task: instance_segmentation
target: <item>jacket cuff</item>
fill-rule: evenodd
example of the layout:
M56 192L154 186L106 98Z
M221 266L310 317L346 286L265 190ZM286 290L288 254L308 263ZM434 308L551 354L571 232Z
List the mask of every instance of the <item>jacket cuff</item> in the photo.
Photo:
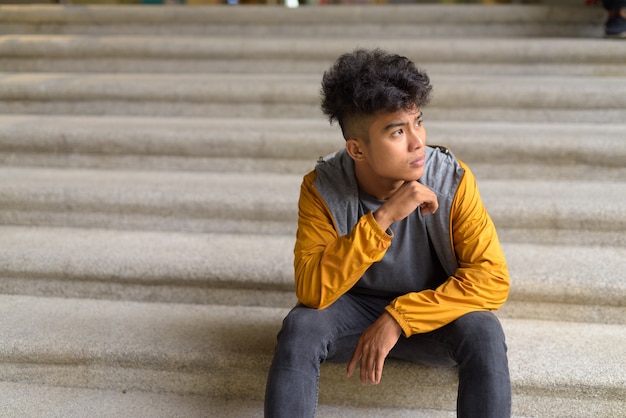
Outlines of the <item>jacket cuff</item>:
M390 228L385 231L382 229L374 217L374 212L370 212L365 215L368 223L376 234L380 239L385 241L389 241L394 237L393 232Z
M399 325L401 328L405 337L409 338L412 334L411 329L409 325L395 309L389 305L385 309L394 319Z

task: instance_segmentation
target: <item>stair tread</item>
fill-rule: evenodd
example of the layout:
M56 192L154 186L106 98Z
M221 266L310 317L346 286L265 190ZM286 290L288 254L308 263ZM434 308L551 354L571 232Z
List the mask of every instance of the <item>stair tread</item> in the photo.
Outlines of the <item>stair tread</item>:
M30 152L108 154L112 155L137 154L198 157L301 159L313 159L343 146L343 139L337 126L330 126L324 118L298 119L170 118L86 116L0 115L0 150L6 152ZM449 146L454 152L468 161L554 164L567 163L610 165L616 166L626 161L626 124L516 123L469 121L465 122L429 120L426 108L426 124L429 142Z
M122 416L140 416L148 418L168 418L174 416L196 417L247 418L261 418L263 414L263 402L259 400L240 399L236 397L220 398L198 395L183 395L172 393L155 393L139 391L104 390L6 382L0 382L0 391L5 399L0 409L0 413L7 416L19 416L27 414L31 416L61 416L69 418L83 418L87 411L92 418L106 418L113 415ZM455 411L420 408L406 409L400 407L384 408L371 406L345 405L338 406L320 403L316 411L317 418L451 418L456 417ZM600 402L588 399L582 402L574 399L564 399L563 402L578 407L579 414L570 415L571 418L583 418L596 411L607 413L606 400ZM513 411L512 418L522 418L532 416L532 407L537 400L527 397L518 395L513 398ZM565 410L562 406L555 405L555 409L541 412L543 417L552 417L551 412ZM613 401L615 416L621 411L619 401ZM518 405L525 405L528 412L516 411Z
M282 225L282 233L292 233L297 217L297 204L302 175L265 173L262 177L257 173L208 173L186 172L82 170L0 167L0 175L9 181L0 184L0 198L4 207L4 216L6 220L30 213L58 214L55 222L79 222L81 217L104 221L100 215L107 211L109 226L114 227L116 222L150 226L160 229L174 228L187 222L206 223L202 231L221 232L213 229L212 219L249 221L259 223L268 222ZM626 199L626 182L528 180L506 180L478 179L481 195L497 226L504 228L550 229L604 231L618 231L626 229L626 220L623 216ZM158 218L163 224L160 228L154 223Z
M178 116L205 117L289 117L300 118L315 115L322 117L319 107L319 75L289 74L152 74L0 73L0 112L9 114L38 113L61 114ZM579 77L539 76L431 75L436 92L428 111L432 120L552 121L571 122L607 122L622 120L626 103L626 86L618 76L588 76L582 85Z
M4 416L29 416L33 417L54 416L69 418L82 418L86 415L92 418L108 418L114 416L157 418L184 417L259 418L263 417L263 401L240 399L236 397L225 399L199 395L184 395L172 393L155 393L140 391L104 390L6 382L0 382L0 388L4 401L0 408L0 414ZM316 411L316 418L378 418L383 417L406 418L452 418L457 415L451 411L417 409L361 407L348 405L338 406L319 404Z
M79 169L200 171L226 173L230 172L303 174L310 170L318 156L325 155L344 146L344 142L337 126L330 126L322 117L305 119L166 118L91 116L0 115L0 160L8 167L24 166ZM427 111L428 142L448 146L460 158L469 163L479 179L524 179L579 180L583 170L585 181L619 181L626 176L626 144L623 139L626 134L626 124L545 123L458 121L429 120Z
M408 56L415 56L419 63L439 62L516 63L520 64L543 63L591 63L595 61L602 64L614 63L624 65L622 57L626 52L626 45L618 42L608 43L602 39L544 38L522 38L498 39L486 38L380 39L369 41L356 38L327 39L295 38L288 39L273 35L255 39L242 36L208 37L175 36L164 38L160 37L117 35L100 36L52 35L33 35L7 34L0 37L0 53L7 59L15 57L66 58L77 56L84 60L97 57L110 59L115 57L156 59L161 58L193 59L197 61L204 59L217 60L222 59L254 61L277 60L291 61L302 60L319 61L327 66L338 56L358 44L363 47L379 47L386 50L393 50Z
M155 287L162 286L164 292L169 292L169 286L187 287L230 288L235 290L256 289L274 289L293 294L293 236L202 234L48 228L31 228L3 226L0 230L0 242L6 250L0 255L1 275L8 277L63 279L67 290L71 294L72 282L109 282L145 286L144 292L155 293ZM626 282L617 280L626 268L626 247L597 247L523 244L504 242L503 246L507 259L512 280L511 300L622 307L626 298Z
M225 73L205 74L181 74L83 73L5 73L0 73L0 95L5 100L49 100L55 98L62 100L100 99L177 100L198 101L210 99L229 101L281 100L290 103L317 103L319 90L319 74L229 74ZM558 105L581 109L602 107L610 109L624 108L626 86L615 82L623 78L616 76L586 76L584 85L580 83L580 77L573 76L515 75L430 75L438 94L433 99L432 106L451 105L456 101L461 101L456 106L465 105L481 106L492 105L502 98L508 98L510 103L500 102L501 107L514 107L532 98L535 107ZM586 98L577 103L571 99L582 97Z
M567 37L601 37L605 14L600 8L581 5L467 5L459 4L451 5L431 4L407 5L395 4L391 5L378 5L371 9L364 5L334 5L330 7L311 7L292 9L281 7L249 6L235 10L230 7L212 5L208 7L168 7L166 11L158 8L116 7L85 6L69 10L58 7L33 6L29 8L3 6L0 15L0 26L4 33L34 33L51 34L58 33L99 35L124 33L163 36L174 34L233 36L249 35L253 39L271 33L289 38L309 36L310 37L340 39L347 36L382 39L388 37L414 38L477 37L532 37L536 36Z
M497 21L508 23L522 22L577 23L602 23L603 11L579 5L508 5L488 6L461 4L453 6L438 4L401 5L378 5L374 8L361 5L336 5L320 8L316 7L291 9L251 5L244 8L218 7L214 6L186 8L185 7L149 8L129 5L117 6L109 5L103 6L93 5L69 10L49 5L33 5L27 8L5 5L1 7L0 22L11 22L38 23L42 21L53 23L116 23L121 22L163 24L168 23L218 23L231 22L241 24L259 22L274 24L285 24L285 16L289 16L289 22L301 25L306 24L334 23L344 25L348 22L355 23L369 21L373 23L387 21L391 24L406 23L428 23L435 19L439 22L469 22L479 24Z
M230 369L248 370L242 374L258 375L255 379L258 391L266 375L276 333L286 309L104 301L28 297L2 295L0 299L3 321L0 326L8 341L0 349L4 366L0 370L5 380L16 380L14 364L31 364L31 374L38 367L61 367L68 364L75 368L106 368L144 372L151 370L198 377L209 372L213 385L224 379ZM623 326L514 319L504 318L502 322L507 336L512 382L516 392L526 394L542 391L560 396L567 392L578 396L618 400L626 387L624 360L626 343ZM387 368L388 380L395 382L414 380L416 372L438 387L454 385L456 378L454 369L408 368L401 362L391 362ZM326 374L332 380L340 377L342 366L328 364ZM139 389L132 386L134 382L128 382L127 389ZM181 386L181 393L194 393ZM38 379L31 375L36 384Z

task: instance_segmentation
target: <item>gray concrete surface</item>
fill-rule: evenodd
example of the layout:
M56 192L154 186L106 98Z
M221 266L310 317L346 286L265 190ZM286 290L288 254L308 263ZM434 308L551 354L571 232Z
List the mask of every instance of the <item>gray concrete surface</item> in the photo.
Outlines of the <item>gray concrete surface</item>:
M318 108L320 75L289 74L125 74L28 73L2 73L0 77L0 112L11 114L98 114L152 116L257 117L322 117ZM431 75L436 94L429 107L431 118L452 120L525 121L545 122L559 119L563 122L622 122L626 105L626 86L619 77L588 76L582 85L578 77L523 76L490 77L466 75Z
M209 7L195 7L191 10L172 8L165 10L132 7L125 10L96 6L66 10L47 6L24 8L6 6L2 9L0 27L5 33L120 34L168 35L172 33L203 36L228 35L266 36L270 33L275 35L329 37L347 36L368 37L426 36L437 37L505 37L532 36L601 37L604 12L599 7L591 8L581 5L508 5L486 8L475 5L457 5L453 8L443 5L421 5L417 12L408 5L378 6L371 10L366 6L340 6L331 8L303 8L277 13L280 8L267 8L251 6L237 10L221 10Z
M277 73L322 73L339 54L356 47L376 47L396 51L413 59L422 67L434 73L483 74L486 68L493 75L515 72L529 74L580 75L583 68L587 75L626 75L626 65L621 58L626 54L626 45L620 42L608 43L600 39L543 38L514 38L508 39L411 37L401 36L395 39L363 39L363 36L352 38L346 36L329 38L278 35L253 38L236 35L211 39L187 36L165 37L134 36L80 37L73 35L7 35L0 36L0 53L4 58L0 66L0 71L23 72L122 72L135 73L184 72Z
M32 418L83 418L87 415L92 418L109 418L117 416L132 417L161 418L263 418L263 402L237 398L227 399L196 395L181 395L173 393L154 393L138 391L103 390L42 385L0 382L0 391L7 396L0 408L0 415L10 417L27 415ZM450 411L419 409L335 406L321 404L318 408L316 416L320 418L377 418L384 416L399 418L454 418L456 414Z
M343 146L344 141L338 126L329 124L324 118L289 119L221 118L163 118L92 116L0 115L0 151L15 158L14 165L19 165L20 154L41 154L50 158L71 157L78 155L94 156L93 163L99 158L113 165L113 159L127 156L148 157L229 158L242 158L299 161L302 174L311 168L318 156L328 154ZM595 123L583 124L466 121L468 122L429 120L428 106L424 111L428 142L448 146L460 158L469 163L509 164L523 166L531 164L556 166L589 165L601 169L606 166L617 168L626 161L626 123L599 124ZM236 167L230 171L242 171L246 168ZM134 168L147 167L139 163ZM587 173L586 180L595 173Z
M101 301L70 299L39 298L24 296L1 296L2 332L8 340L0 349L2 380L34 383L134 391L167 392L225 397L234 391L247 399L260 400L276 331L286 310L269 308L246 308L221 306ZM621 397L626 385L623 374L625 354L623 326L510 319L502 319L508 341L511 372L515 395L526 396L542 393L544 398L535 398L532 407L550 415L554 399L572 398L581 401L589 399L594 406L601 399L607 401L596 411L605 416L617 416L624 411ZM439 369L416 366L406 367L405 363L388 361L382 385L357 388L360 384L344 377L341 365L324 365L320 398L324 404L348 403L374 407L397 406L442 409L454 409L455 369ZM40 324L40 331L37 335L27 332L25 325L33 322ZM527 405L515 403L516 413L524 414L529 410Z
M287 9L256 7L130 7L0 6L0 50L6 59L0 62L0 272L0 396L0 416L109 416L141 413L146 416L259 416L264 383L275 334L287 309L294 303L291 267L296 198L301 177L318 157L343 145L335 127L329 127L317 108L320 73L336 51L372 41L424 60L435 85L434 103L425 110L430 142L447 145L474 168L483 197L497 224L512 274L511 300L498 312L507 333L514 389L514 416L546 417L624 416L625 256L626 97L622 43L600 39L604 14L600 7L541 6L409 5L402 6ZM455 369L439 370L389 361L382 385L364 388L343 376L343 366L323 366L320 416L454 416Z
M126 229L182 230L200 232L269 232L289 234L295 232L297 217L297 204L302 175L274 174L219 173L132 171L71 170L24 168L0 168L0 173L7 181L0 185L0 220L21 224L34 225L95 227L104 226ZM622 182L542 181L528 180L479 180L478 184L482 198L497 227L502 228L538 230L545 229L618 232L625 231L626 184Z
M69 228L47 228L1 227L0 243L6 250L0 254L0 277L4 277L0 289L6 293L53 295L73 297L116 298L136 300L174 301L192 303L253 304L266 293L285 293L281 307L294 304L292 254L294 237L290 236L162 233L151 231L78 230ZM592 307L612 307L617 316L612 322L624 323L626 310L626 281L620 278L626 267L626 249L622 247L557 246L507 242L503 244L512 280L511 301L527 303L524 311L519 304L514 311L515 317L532 318L537 308L532 303L551 305L550 319L558 320L577 305Z

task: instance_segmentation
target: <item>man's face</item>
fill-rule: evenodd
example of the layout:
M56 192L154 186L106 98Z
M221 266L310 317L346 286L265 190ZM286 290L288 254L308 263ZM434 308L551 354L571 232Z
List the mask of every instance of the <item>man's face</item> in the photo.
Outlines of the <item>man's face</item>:
M366 163L372 174L383 181L412 181L420 179L424 173L425 155L426 133L422 123L422 112L416 107L410 110L401 110L391 113L381 113L372 118L368 133L370 139L362 144Z

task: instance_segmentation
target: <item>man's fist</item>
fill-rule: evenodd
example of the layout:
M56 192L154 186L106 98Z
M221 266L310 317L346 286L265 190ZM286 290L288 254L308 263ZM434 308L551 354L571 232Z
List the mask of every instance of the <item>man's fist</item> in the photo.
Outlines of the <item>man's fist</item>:
M387 230L390 225L405 218L419 207L421 211L422 215L433 214L438 210L438 203L436 194L429 188L416 181L407 181L374 213L374 217L383 230Z

